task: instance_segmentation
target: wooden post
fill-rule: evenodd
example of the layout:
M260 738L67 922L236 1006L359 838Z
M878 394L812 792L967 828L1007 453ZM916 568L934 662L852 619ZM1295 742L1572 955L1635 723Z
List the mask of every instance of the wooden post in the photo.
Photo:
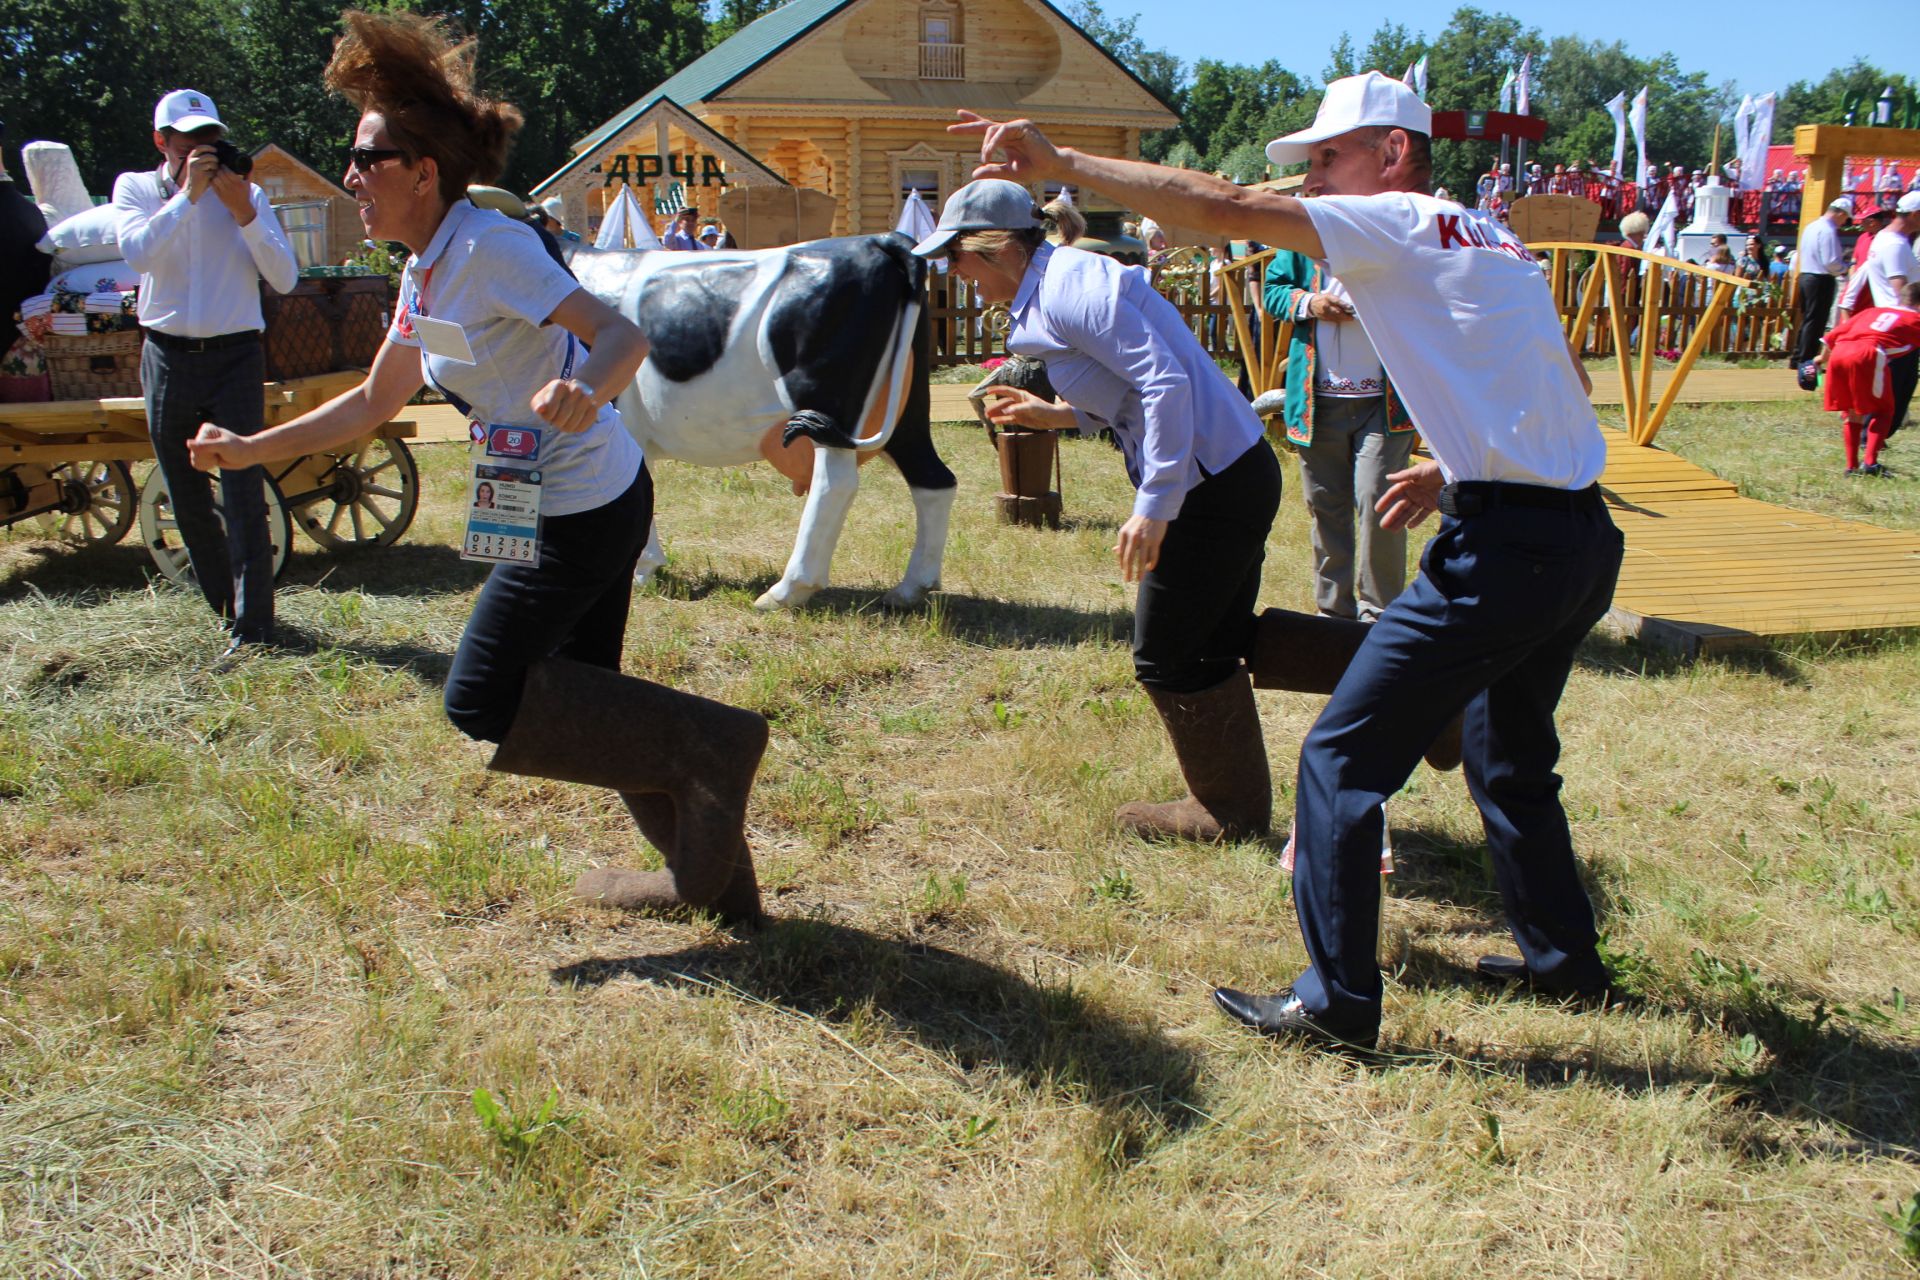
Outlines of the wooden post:
M1656 262L1649 262L1643 286L1643 303L1639 337L1639 355L1637 409L1643 412L1651 400L1651 380L1661 315L1663 268ZM1638 424L1636 419L1633 429L1637 435Z
M1737 286L1729 282L1723 281L1715 283L1713 295L1658 404L1652 411L1643 427L1634 433L1634 444L1650 445L1677 397L1683 382L1707 344L1714 326L1729 304Z
M1600 265L1605 268L1610 330L1612 335L1621 390L1624 420L1630 434L1637 419L1637 406L1633 362L1636 354L1630 345L1625 308L1625 290L1612 262L1603 255Z

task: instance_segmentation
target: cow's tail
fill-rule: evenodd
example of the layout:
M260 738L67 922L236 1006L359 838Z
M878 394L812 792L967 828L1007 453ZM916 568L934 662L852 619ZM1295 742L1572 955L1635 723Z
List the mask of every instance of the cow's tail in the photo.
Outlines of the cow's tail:
M867 421L879 396L885 394L885 410L879 430L871 437L856 437L827 415L810 410L796 410L781 437L784 445L803 435L819 446L867 451L883 447L890 436L909 390L907 380L916 330L924 300L925 260L910 254L911 242L902 234L874 237L880 250L900 262L907 286L906 303L897 317L889 345L889 357L875 373L874 382L862 406L861 423ZM926 377L929 371L919 368L917 376Z

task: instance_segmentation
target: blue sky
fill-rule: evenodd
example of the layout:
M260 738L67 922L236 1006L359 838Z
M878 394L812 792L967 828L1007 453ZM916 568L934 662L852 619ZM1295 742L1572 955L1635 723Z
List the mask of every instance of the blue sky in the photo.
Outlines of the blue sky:
M1620 41L1638 58L1672 50L1683 69L1703 71L1713 84L1732 80L1742 94L1779 91L1795 79L1815 80L1861 56L1885 69L1913 76L1920 66L1920 17L1906 27L1907 39L1888 42L1902 22L1891 17L1905 4L1825 9L1802 1L1754 0L1735 6L1546 3L1541 0L1483 0L1472 7L1509 15L1546 36L1575 35L1587 40ZM1399 22L1413 34L1437 35L1448 23L1457 4L1392 0L1368 4L1302 3L1298 0L1102 0L1109 17L1139 16L1139 33L1149 47L1163 49L1189 63L1204 58L1245 64L1275 58L1291 70L1317 77L1342 30L1361 51L1382 21ZM1807 20L1814 11L1828 14L1824 21Z

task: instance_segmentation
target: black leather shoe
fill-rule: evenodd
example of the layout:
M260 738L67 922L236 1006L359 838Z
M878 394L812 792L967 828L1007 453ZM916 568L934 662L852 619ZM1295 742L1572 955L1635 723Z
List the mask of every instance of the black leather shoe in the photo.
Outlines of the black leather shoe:
M1269 996L1253 995L1229 988L1219 988L1212 994L1215 1004L1231 1018L1263 1034L1300 1040L1322 1047L1370 1053L1377 1047L1378 1025L1365 1027L1339 1025L1318 1019L1307 1011L1303 1003L1290 988Z
M1484 955L1476 962L1476 972L1482 977L1495 982L1524 984L1532 990L1546 995L1583 1001L1605 1003L1616 997L1610 985L1604 980L1596 984L1562 985L1538 979L1528 968L1523 958L1500 955Z

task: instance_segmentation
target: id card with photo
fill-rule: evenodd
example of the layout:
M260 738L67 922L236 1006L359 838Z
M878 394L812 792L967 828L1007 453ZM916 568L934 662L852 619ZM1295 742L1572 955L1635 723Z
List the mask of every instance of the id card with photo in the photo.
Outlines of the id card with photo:
M540 558L540 516L542 475L537 463L537 444L522 466L506 458L478 455L471 466L468 515L460 552L461 558L476 561L538 565Z

